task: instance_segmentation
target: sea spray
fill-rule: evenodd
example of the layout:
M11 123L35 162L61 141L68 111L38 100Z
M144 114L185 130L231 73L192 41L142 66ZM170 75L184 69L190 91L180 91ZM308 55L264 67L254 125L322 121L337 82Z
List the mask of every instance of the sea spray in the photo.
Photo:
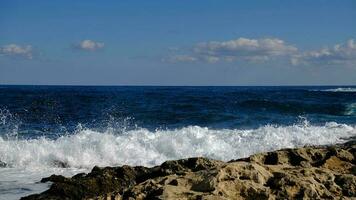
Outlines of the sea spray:
M255 153L276 150L282 148L289 148L307 145L319 145L332 144L344 141L348 138L356 135L356 126L329 122L321 126L312 125L305 122L288 126L267 125L256 129L212 129L196 126L189 126L179 129L150 131L142 127L119 134L113 133L109 130L105 132L99 132L84 128L71 135L62 136L56 139L41 138L24 140L20 139L8 139L0 138L0 160L15 168L50 168L57 167L58 163L65 163L65 166L77 168L85 168L89 169L96 165L105 166L124 165L122 164L151 166L160 164L167 160L201 156L227 161L248 156Z
M3 163L0 168L0 199L18 199L22 196L43 191L49 185L37 183L44 177L54 174L70 176L80 172L89 172L94 165L105 166L113 166L126 164L150 166L158 165L167 160L201 156L227 161L244 157L256 153L291 147L331 144L342 142L355 135L356 119L354 102L356 98L353 86L319 87L120 87L28 86L0 86L0 161Z

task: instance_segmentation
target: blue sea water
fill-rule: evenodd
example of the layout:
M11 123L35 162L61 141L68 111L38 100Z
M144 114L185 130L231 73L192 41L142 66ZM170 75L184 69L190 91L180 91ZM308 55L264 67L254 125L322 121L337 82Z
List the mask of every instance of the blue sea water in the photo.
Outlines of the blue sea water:
M112 166L126 164L151 166L160 164L166 160L197 156L204 156L217 159L227 160L245 157L255 153L289 147L330 144L346 141L351 137L356 136L356 86L292 87L184 87L82 86L12 86L2 85L0 89L0 161L4 164L0 169L0 199L16 199L22 196L43 190L49 185L36 183L43 177L53 173L68 175L89 170L94 166Z

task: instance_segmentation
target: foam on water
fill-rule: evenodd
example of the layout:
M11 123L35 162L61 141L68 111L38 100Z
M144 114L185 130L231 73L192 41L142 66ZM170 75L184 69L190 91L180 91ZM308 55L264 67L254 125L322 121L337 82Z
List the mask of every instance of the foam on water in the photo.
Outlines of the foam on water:
M76 134L61 137L55 140L44 138L33 139L29 140L5 139L0 137L0 160L7 163L8 167L0 169L0 196L10 199L15 199L28 194L42 191L49 185L43 184L36 184L40 179L53 173L59 174L72 175L81 171L89 171L94 165L105 166L113 166L125 164L151 166L160 164L167 160L201 156L228 161L234 159L245 157L258 152L270 151L288 147L295 147L307 145L321 145L338 143L346 140L350 137L356 136L356 126L347 125L330 122L320 126L310 125L306 122L289 126L277 126L269 125L254 129L243 130L239 129L221 129L217 130L196 126L190 126L179 129L150 131L146 129L140 128L120 134L115 134L109 129L105 132L99 132L88 129L79 129ZM69 168L58 168L58 163L65 163Z
M327 89L323 90L320 91L333 92L356 92L356 88L349 88L351 87L347 88L343 87L343 88Z
M41 192L49 188L50 183L42 183L38 182L44 177L48 177L52 174L61 174L65 176L72 176L78 173L84 172L88 172L88 170L83 169L67 168L63 169L59 168L48 168L44 170L35 169L13 168L0 168L0 200L15 200L20 199L20 197L26 196L30 194L37 193Z
M102 166L127 164L132 165L141 165L150 166L157 165L167 160L198 156L204 156L225 161L248 156L255 153L274 150L286 147L294 147L312 144L320 145L341 142L343 138L350 137L356 135L356 131L355 127L348 125L331 122L321 126L313 126L306 123L289 126L277 126L269 125L261 127L257 129L241 130L237 129L223 129L215 130L197 126L189 126L184 128L172 130L158 130L152 132L146 129L139 129L128 131L122 134L114 134L109 130L106 132L98 132L88 129L79 130L75 135L63 136L55 140L43 138L27 140L6 140L0 137L0 160L12 167L37 168L48 168L55 167L57 162L66 163L69 167L84 168L90 168L96 165Z

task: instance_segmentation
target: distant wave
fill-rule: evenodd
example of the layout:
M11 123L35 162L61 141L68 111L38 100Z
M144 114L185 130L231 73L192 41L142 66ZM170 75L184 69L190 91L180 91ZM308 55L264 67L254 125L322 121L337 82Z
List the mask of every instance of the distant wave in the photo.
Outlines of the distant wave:
M100 133L89 129L84 129L73 135L67 136L63 136L55 140L43 138L27 140L7 140L0 137L0 160L8 164L9 167L32 168L53 168L58 167L58 163L62 167L90 168L96 165L103 166L124 165L122 164L153 166L168 160L199 156L203 156L216 159L225 160L235 159L245 157L255 153L275 150L290 147L295 147L307 145L323 145L341 142L346 138L351 137L356 135L356 127L348 125L331 122L327 123L323 126L319 126L309 125L308 122L290 126L275 126L269 125L254 129L243 130L235 129L225 129L215 130L197 126L189 126L184 128L172 130L164 130L150 131L146 129L140 129L128 131L123 134L113 134L109 132Z
M332 89L318 90L317 91L332 92L356 92L356 88L353 88L349 87L347 88L336 88Z

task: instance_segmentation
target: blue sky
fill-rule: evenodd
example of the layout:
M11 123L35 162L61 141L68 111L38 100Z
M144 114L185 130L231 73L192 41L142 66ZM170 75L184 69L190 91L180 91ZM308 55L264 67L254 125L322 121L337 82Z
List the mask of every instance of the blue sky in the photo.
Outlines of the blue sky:
M149 1L74 1L64 0L58 1L36 0L32 1L0 0L0 84L58 84L99 85L311 85L356 84L356 2L352 0L328 1L324 0L306 1L302 0L238 1L205 0Z

